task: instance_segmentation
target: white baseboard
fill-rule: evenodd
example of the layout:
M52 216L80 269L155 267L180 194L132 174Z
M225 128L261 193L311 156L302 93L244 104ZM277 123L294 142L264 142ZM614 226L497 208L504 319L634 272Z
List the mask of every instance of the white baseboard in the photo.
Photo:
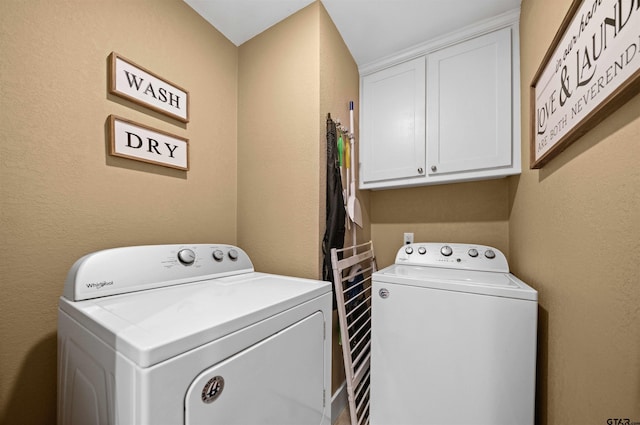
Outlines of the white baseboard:
M332 396L331 407L331 423L334 424L337 420L339 416L346 407L348 402L346 386L346 381L344 381L340 387L336 391Z

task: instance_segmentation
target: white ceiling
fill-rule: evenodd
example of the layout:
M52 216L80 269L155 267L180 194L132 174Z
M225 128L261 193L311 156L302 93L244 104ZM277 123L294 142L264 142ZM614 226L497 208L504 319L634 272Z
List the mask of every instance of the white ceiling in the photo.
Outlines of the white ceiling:
M435 38L476 22L516 8L520 6L520 0L321 0L359 67L409 47ZM237 46L238 46L311 3L315 0L183 0Z

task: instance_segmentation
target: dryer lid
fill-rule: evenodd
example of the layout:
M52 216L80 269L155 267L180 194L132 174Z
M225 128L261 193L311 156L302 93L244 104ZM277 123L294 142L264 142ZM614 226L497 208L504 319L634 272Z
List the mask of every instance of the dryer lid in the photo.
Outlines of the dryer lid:
M331 291L331 285L327 282L252 272L245 274L162 288L76 302L60 297L60 308L90 330L115 350L142 367L150 366L227 335Z
M373 281L423 287L427 288L505 297L537 301L537 291L530 287L510 273L452 269L395 264L373 274Z

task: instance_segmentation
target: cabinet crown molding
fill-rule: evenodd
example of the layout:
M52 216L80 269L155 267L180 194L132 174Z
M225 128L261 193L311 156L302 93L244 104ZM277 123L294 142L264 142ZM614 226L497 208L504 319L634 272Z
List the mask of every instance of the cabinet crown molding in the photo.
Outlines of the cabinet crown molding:
M511 10L475 23L457 30L407 48L398 52L365 64L359 67L359 73L361 77L383 69L415 58L466 40L509 26L514 26L517 30L520 16L520 8L516 8Z

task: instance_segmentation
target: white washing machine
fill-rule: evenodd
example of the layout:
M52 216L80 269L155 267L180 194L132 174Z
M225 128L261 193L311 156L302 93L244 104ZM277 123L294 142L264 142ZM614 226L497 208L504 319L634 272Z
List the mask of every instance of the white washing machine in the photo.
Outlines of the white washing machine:
M415 243L401 247L397 254L395 264L375 273L372 279L372 294L371 425L532 425L534 421L537 320L537 292L510 273L506 257L497 249L479 245L428 243Z
M126 247L96 252L79 259L69 272L59 304L58 339L58 425L120 425L283 424L330 424L331 328L331 283L255 272L248 255L239 248L227 245L196 244Z

